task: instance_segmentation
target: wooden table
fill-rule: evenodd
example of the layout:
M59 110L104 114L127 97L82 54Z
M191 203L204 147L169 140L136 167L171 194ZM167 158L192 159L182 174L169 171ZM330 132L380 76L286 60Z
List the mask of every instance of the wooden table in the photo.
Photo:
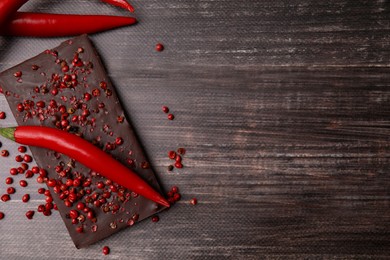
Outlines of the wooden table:
M94 35L93 40L119 93L132 122L165 189L177 184L183 196L182 200L170 210L160 214L160 222L144 221L86 249L75 250L58 212L48 218L38 214L29 222L23 214L42 203L42 197L35 193L39 185L32 181L8 203L0 203L0 210L8 214L0 223L0 258L5 259L226 259L350 258L375 259L390 257L390 181L389 177L390 157L390 97L389 84L390 6L388 1L330 1L291 0L256 1L210 0L180 1L133 0L139 25ZM0 37L0 69L4 70L48 48L54 47L67 38L36 39L37 38ZM27 3L22 10L44 12L130 15L125 11L106 5L97 0L71 1L44 0ZM185 146L187 153L183 161L185 168L171 172L165 170L169 162L167 151ZM5 191L4 177L15 163L11 155L9 159L1 159L0 193ZM10 116L0 125L13 125L14 121L4 98L0 96L0 108ZM160 108L167 104L176 117L174 121L168 121ZM27 205L19 201L23 193L30 193L33 199ZM15 152L16 145L1 138L4 148ZM153 48L158 41L165 45L165 50L159 54ZM111 255L103 256L100 249L105 245L111 246ZM189 200L195 196L200 204L191 207Z

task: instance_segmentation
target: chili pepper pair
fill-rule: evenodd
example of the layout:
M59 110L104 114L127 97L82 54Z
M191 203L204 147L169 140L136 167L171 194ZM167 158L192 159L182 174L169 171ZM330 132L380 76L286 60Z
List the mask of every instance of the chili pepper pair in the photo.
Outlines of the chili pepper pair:
M21 12L16 11L29 0L0 0L0 35L19 36L52 37L95 33L111 29L134 24L137 22L135 18L131 17L100 15L77 15L57 14L43 13ZM124 8L134 13L134 8L125 0L102 0L100 1Z

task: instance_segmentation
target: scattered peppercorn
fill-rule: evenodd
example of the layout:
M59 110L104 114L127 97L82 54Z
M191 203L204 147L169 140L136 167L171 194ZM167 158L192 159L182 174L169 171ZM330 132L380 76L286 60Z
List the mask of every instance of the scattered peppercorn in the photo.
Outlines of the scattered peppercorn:
M4 194L1 196L1 200L4 202L6 202L10 200L10 196L8 194Z
M4 217L5 216L3 212L0 212L0 219L1 221Z
M18 150L20 153L25 153L27 150L26 146L20 146L19 145Z
M175 159L176 155L176 152L174 151L169 151L168 153L168 157L171 159Z
M183 168L183 164L180 162L176 162L175 165L176 168Z
M8 157L9 156L9 152L6 150L2 150L1 152L1 156L4 157Z
M162 110L164 113L168 113L169 112L169 108L167 106L163 106L162 109Z
M196 198L192 198L190 201L191 206L192 205L196 205L197 203L197 199Z
M164 46L160 43L158 43L158 45L157 43L155 47L156 51L160 52L164 50Z
M183 148L178 148L177 151L178 154L183 155L185 154L186 150Z
M22 200L24 203L28 202L30 199L30 195L29 194L25 194L24 196L23 194Z
M24 161L28 163L31 162L32 162L32 157L30 155L26 154L25 154L23 158Z
M0 111L0 119L5 119L6 117L6 113L2 111L1 113Z
M5 183L9 185L13 183L13 178L12 177L8 177L5 179Z
M152 218L152 222L158 222L159 221L159 217L157 216L153 216Z
M108 246L104 246L102 250L102 251L104 255L108 255L110 252L110 248Z
M174 115L172 114L168 114L168 120L173 120L174 119Z
M28 219L32 219L34 215L35 211L31 210L30 210L26 212L26 216Z

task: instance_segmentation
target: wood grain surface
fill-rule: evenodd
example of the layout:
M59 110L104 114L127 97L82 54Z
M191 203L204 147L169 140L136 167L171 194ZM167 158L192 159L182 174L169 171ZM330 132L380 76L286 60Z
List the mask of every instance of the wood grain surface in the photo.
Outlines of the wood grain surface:
M328 259L390 259L390 252L390 120L390 79L389 68L390 2L386 0L348 1L275 0L269 1L197 0L193 1L175 0L133 0L139 22L136 26L93 35L93 40L120 95L122 101L164 188L168 190L173 185L178 185L183 195L182 201L161 215L158 224L147 220L86 249L75 249L58 214L46 218L39 214L30 222L23 214L44 201L35 191L40 186L31 180L27 188L18 190L10 202L0 204L0 210L7 214L0 222L0 258L5 259ZM66 38L45 39L0 37L0 69L4 70L48 48L54 47ZM97 1L31 1L22 8L31 11L66 13L130 14ZM17 145L2 139L3 148L12 151L10 159L0 159L0 193L5 192L6 186L3 180L15 163L13 159ZM182 170L167 172L167 152L178 147L187 148ZM0 108L10 116L0 125L14 125L5 97L0 97ZM168 121L160 108L167 104L175 116L175 121ZM26 205L20 199L24 193L30 193L33 199ZM103 256L100 249L105 245L111 246L111 255ZM160 54L153 50L159 41L167 47ZM200 204L191 207L189 200L195 196Z

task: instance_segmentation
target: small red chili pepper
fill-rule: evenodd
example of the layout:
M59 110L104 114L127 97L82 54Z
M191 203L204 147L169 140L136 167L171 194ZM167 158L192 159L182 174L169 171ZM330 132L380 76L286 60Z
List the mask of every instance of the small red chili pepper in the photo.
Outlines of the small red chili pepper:
M111 156L92 144L78 136L55 128L40 126L19 126L12 128L0 128L0 134L7 138L24 145L35 146L50 149L68 156L75 159L92 170L98 172L103 176L151 200L164 206L169 207L170 203L150 186L134 172L120 163Z
M0 27L2 27L16 12L20 7L28 1L29 0L1 0L0 3Z
M17 12L13 17L9 24L0 29L0 35L21 36L48 37L55 37L66 36L95 33L120 27L131 25L137 22L136 18L131 17L100 15L81 15L57 14L43 13L21 12Z
M134 12L134 7L131 5L125 0L100 0L103 2L116 6L126 9L131 12Z

